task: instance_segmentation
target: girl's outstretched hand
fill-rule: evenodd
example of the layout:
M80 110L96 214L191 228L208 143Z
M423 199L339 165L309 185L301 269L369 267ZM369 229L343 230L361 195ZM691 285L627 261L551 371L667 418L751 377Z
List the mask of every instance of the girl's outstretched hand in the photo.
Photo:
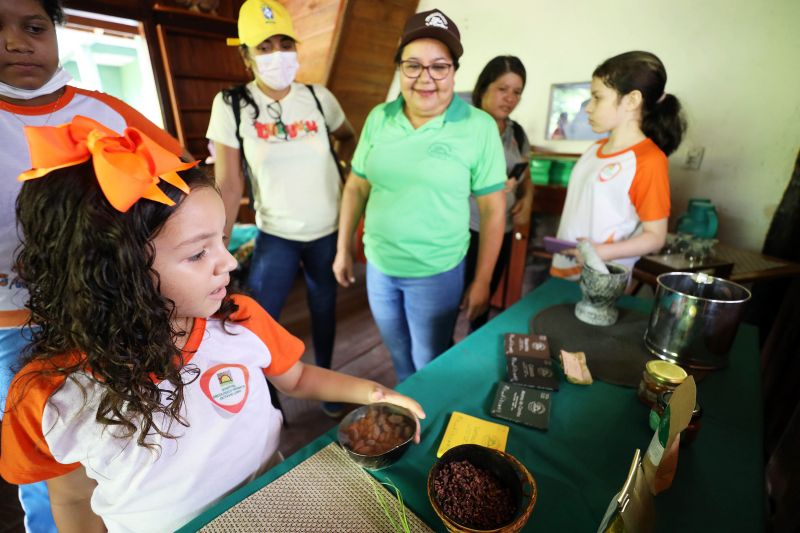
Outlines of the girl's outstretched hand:
M426 415L420 404L411 398L401 394L395 391L382 386L377 386L370 395L370 403L385 402L394 404L405 408L414 413L416 426L415 430L414 441L417 445L420 441L420 426L419 419L424 419Z

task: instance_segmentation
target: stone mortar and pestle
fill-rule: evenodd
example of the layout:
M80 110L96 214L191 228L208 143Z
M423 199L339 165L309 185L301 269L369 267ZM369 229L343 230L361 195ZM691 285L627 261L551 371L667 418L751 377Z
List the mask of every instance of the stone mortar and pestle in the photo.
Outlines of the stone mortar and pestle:
M629 269L616 263L602 261L589 241L579 241L577 247L583 258L584 262L579 281L579 286L582 293L582 300L575 305L575 316L580 320L591 325L602 326L609 326L615 324L618 318L618 311L615 305L617 300L623 293L628 283L629 277Z

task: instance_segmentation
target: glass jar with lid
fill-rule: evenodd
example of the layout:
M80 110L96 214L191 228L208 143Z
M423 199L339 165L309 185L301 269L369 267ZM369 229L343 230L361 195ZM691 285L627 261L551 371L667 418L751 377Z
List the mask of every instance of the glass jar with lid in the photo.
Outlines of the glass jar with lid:
M642 378L639 385L638 394L640 401L652 409L656 405L659 393L666 391L672 391L685 380L688 375L684 369L674 363L661 360L652 360L647 363L643 371Z

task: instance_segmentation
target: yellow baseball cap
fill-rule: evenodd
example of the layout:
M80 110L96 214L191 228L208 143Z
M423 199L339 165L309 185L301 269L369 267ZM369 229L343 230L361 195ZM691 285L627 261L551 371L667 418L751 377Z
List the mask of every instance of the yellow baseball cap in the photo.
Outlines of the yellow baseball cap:
M290 15L282 4L275 0L246 0L240 8L238 20L238 38L227 38L227 44L231 46L238 46L242 44L249 46L256 46L265 40L275 35L285 35L299 42L295 33Z

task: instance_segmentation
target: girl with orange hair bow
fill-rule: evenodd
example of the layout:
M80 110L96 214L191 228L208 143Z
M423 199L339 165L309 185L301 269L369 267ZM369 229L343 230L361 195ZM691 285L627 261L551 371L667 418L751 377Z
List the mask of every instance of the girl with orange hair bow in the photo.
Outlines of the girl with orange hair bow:
M266 470L276 462L282 415L271 403L265 376L283 393L302 398L352 403L393 402L425 417L418 403L378 384L300 362L304 347L249 297L227 294L229 274L237 264L225 247L225 207L212 178L164 150L138 129L128 128L120 135L85 117L77 117L69 125L26 129L34 168L19 175L24 182L17 204L17 216L24 244L15 263L20 278L29 286L31 319L38 324L25 364L11 385L3 427L0 475L15 484L46 480L58 529L81 531L175 530L228 493Z
M30 314L25 307L28 292L12 270L13 254L20 243L14 216L14 205L21 186L16 178L19 173L31 166L23 129L27 126L57 125L70 121L77 113L87 116L118 132L129 126L137 127L172 153L181 154L183 149L177 141L122 101L105 94L76 88L69 85L71 77L59 64L55 25L62 22L64 17L59 0L2 0L0 4L0 140L0 255L0 421L2 420L7 390L14 373L19 367L19 356L31 336L23 326ZM56 532L50 511L46 488L41 484L20 486L20 499L25 511L25 526L29 531ZM0 502L0 511L19 505L7 500Z

